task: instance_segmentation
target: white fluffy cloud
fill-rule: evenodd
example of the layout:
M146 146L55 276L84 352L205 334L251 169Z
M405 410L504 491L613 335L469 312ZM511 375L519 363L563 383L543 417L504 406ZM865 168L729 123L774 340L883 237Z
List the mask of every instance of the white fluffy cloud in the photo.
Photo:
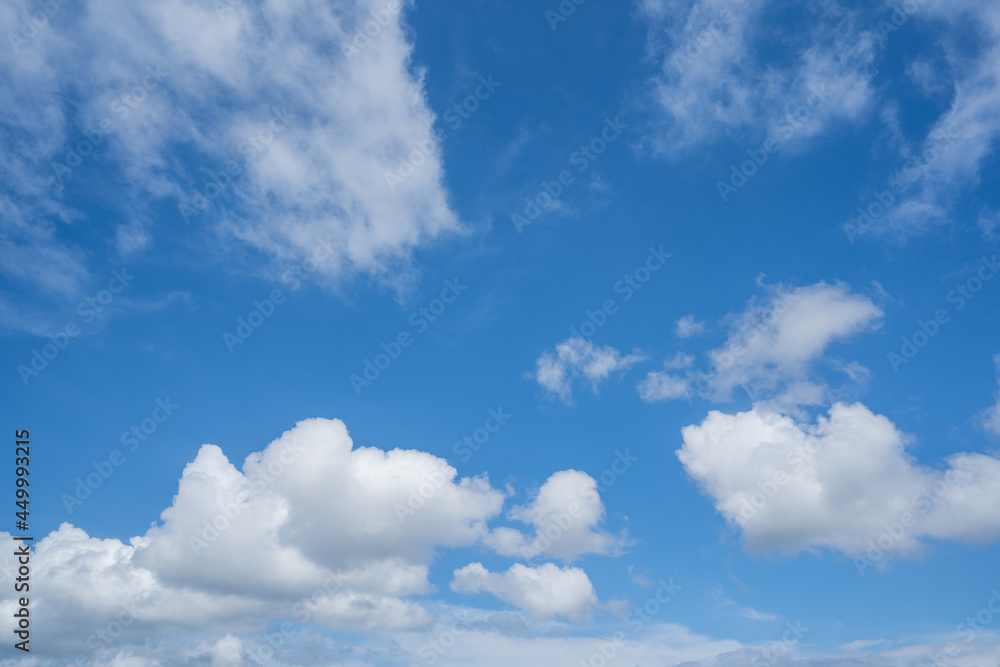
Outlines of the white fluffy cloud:
M907 439L886 417L875 414L862 405L837 404L814 424L799 424L789 417L759 408L733 415L712 411L702 423L682 429L684 444L677 454L687 472L713 500L718 511L742 532L748 548L755 551L775 549L790 553L822 547L865 558L879 566L889 562L892 555L913 556L921 551L923 537L982 543L1000 539L1000 518L994 509L1000 504L1000 460L977 453L957 453L948 457L943 471L919 465L906 452Z
M822 403L826 393L824 386L810 380L811 368L831 344L878 326L883 313L869 298L851 292L848 285L821 283L790 289L777 286L766 300L753 300L744 312L730 317L729 336L722 346L708 352L710 367L706 373L650 372L638 387L642 400L652 401L682 398L695 391L708 398L718 401L729 400L736 387L743 387L756 400L767 397L777 406ZM864 376L864 370L856 365L842 366L852 377ZM684 368L676 359L664 365L669 369Z
M754 302L734 322L729 336L724 346L709 353L713 366L711 386L717 397L726 399L734 388L743 385L750 385L761 390L774 391L781 383L802 378L808 370L809 364L817 360L830 344L875 327L883 313L870 299L850 292L848 287L840 284L832 285L823 282L787 291L780 290L765 303Z
M528 535L518 530L506 527L495 528L484 540L500 554L528 559L543 556L552 556L569 562L580 555L589 553L616 554L626 545L625 538L612 535L601 529L605 516L605 509L597 489L597 482L585 473L573 469L555 473L542 485L532 502L511 509L509 517L532 525L534 535Z
M572 385L575 378L587 379L595 393L600 382L604 381L613 373L625 370L644 357L636 353L625 355L611 346L598 347L592 341L574 337L556 345L555 353L547 351L537 360L535 378L538 383L548 391L567 403L572 403Z
M302 421L262 452L248 456L241 471L236 469L216 446L206 445L185 469L174 504L162 513L163 522L137 541L136 563L172 583L228 590L253 590L263 596L293 589L304 593L316 588L329 573L338 571L350 581L350 590L366 595L395 597L427 592L427 567L435 547L473 544L486 533L485 521L500 512L504 497L483 478L455 479L458 473L444 461L424 452L396 449L388 452L368 447L355 448L342 421L318 419ZM252 549L256 558L244 561L236 556ZM196 550L200 567L193 571L189 561Z
M488 592L505 602L527 611L537 618L560 616L576 620L585 617L597 603L597 596L588 577L583 570L573 567L558 567L550 562L533 568L518 563L503 573L491 573L478 562L454 571L451 589L457 592L469 594L483 592Z
M274 619L292 619L292 631L282 631L283 650L294 651L294 664L331 664L323 629L361 631L356 649L337 644L343 664L363 664L374 655L386 655L386 632L414 655L432 644L468 610L409 599L432 593L427 576L436 548L477 544L498 546L484 523L502 511L503 496L483 479L459 479L448 463L424 452L354 447L341 421L317 419L304 421L235 468L216 446L205 445L185 470L173 502L146 534L126 542L96 538L66 523L38 543L32 558L32 578L46 583L32 597L32 617L36 628L60 628L58 635L48 635L38 665L66 664L82 653L102 664L142 667L167 664L243 665L275 633ZM835 548L862 548L865 534L880 530L879 522L900 520L883 508L922 490L931 509L911 535L987 540L999 534L993 510L1000 495L1000 463L976 454L953 455L945 473L915 467L903 454L901 438L888 421L859 406L835 406L829 419L808 427L774 414L711 415L703 424L685 429L685 465L725 511L740 511L739 493L753 494L757 475L773 475L789 447L819 442L818 460L805 463L800 482L789 482L758 513L743 529L782 548L825 545ZM461 593L487 592L525 613L470 611L481 620L467 624L438 664L500 664L575 655L586 661L606 636L547 637L552 617L581 620L600 607L590 578L578 567L518 564L498 573L474 563L454 571L451 587ZM611 553L621 541L598 530L604 511L594 480L576 470L553 474L530 503L513 509L510 516L532 523L542 535L552 519L562 532L543 555L569 559L580 553ZM615 646L621 659L631 663L704 660L743 648L738 642L700 637L681 627L653 621ZM0 613L13 614L12 590L4 585L0 594ZM558 514L576 500L578 523L559 523ZM0 565L0 579L12 578L9 555ZM908 552L913 545L904 535L899 547ZM791 519L790 527L777 525L779 515ZM864 518L853 524L852 507Z
M639 5L649 25L650 51L664 64L652 83L655 103L663 122L651 141L656 151L674 157L728 132L748 130L756 134L770 134L783 143L815 136L834 120L859 118L869 107L876 41L874 34L844 8L835 8L829 21L819 21L814 29L785 36L768 27L768 11L774 3L739 0L702 0L680 3L657 0L646 0ZM790 113L804 106L808 110L797 119Z
M120 645L147 634L203 628L226 632L260 628L268 618L286 617L334 628L393 630L419 628L432 621L431 613L407 597L431 592L427 574L437 548L475 544L488 533L485 521L501 512L504 496L484 478L462 478L443 460L421 451L354 447L342 421L313 418L302 422L261 451L248 456L240 470L233 466L218 447L205 444L184 471L173 504L162 513L161 522L127 544L115 539L98 539L67 523L39 542L33 560L33 574L47 583L33 598L33 617L40 626L63 628L54 648L71 652L107 649L99 655L109 660ZM103 642L94 634L116 622L127 628L121 640ZM10 613L14 604L9 592L4 594L2 607Z
M31 38L2 49L0 62L6 75L0 85L1 127L12 136L27 137L0 158L6 185L0 192L4 234L24 252L3 254L45 268L41 277L56 289L71 288L84 272L81 256L58 234L58 225L74 217L72 194L82 190L98 166L106 181L116 174L131 185L114 201L120 222L110 222L105 236L125 255L150 246L164 209L170 226L190 222L192 231L207 226L225 252L235 238L283 265L302 265L322 245L331 250L313 274L328 282L360 272L390 281L408 262L412 249L460 226L447 201L440 150L432 129L434 117L425 100L422 71L414 70L403 19L408 3L367 0L207 3L195 0L130 3L119 0L85 0L66 6ZM24 11L10 2L0 9L1 32L19 35ZM404 178L389 182L404 158L420 165ZM0 269L16 278L21 268L6 258ZM22 220L31 220L36 232L25 228Z

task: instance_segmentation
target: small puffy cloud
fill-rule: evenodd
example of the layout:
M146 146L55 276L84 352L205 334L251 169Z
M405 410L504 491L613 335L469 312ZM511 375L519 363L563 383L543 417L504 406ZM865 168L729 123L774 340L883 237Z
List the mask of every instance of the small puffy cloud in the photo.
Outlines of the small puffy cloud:
M638 385L639 396L643 401L651 402L676 399L685 397L689 395L690 381L689 377L658 371L651 371ZM695 357L678 352L675 357L664 362L664 369L680 370L691 367Z
M678 337L683 338L690 338L704 332L705 328L705 324L699 321L692 315L688 315L679 319L675 325L675 331Z
M941 470L920 466L906 453L907 439L885 416L876 415L863 405L836 404L813 424L799 424L789 417L759 407L733 415L712 411L702 423L682 428L683 444L677 455L689 475L714 502L717 510L740 531L751 551L779 550L788 553L823 547L882 566L894 555L913 557L923 549L922 539L932 538L984 543L1000 539L1000 518L994 510L1000 503L1000 460L977 453L957 453L949 456Z
M533 525L534 535L529 536L515 529L503 527L496 529L484 540L500 554L531 559L545 554L568 562L585 553L616 554L626 545L625 538L612 535L599 528L605 519L605 510L594 479L585 473L573 469L555 473L542 485L532 502L512 509L509 513L509 518Z
M620 351L610 346L599 347L589 340L573 337L557 345L554 353L547 351L537 360L535 378L537 382L549 392L556 395L567 404L572 404L572 385L575 378L587 379L595 393L599 384L613 373L626 370L635 363L642 360L643 356L638 354L622 355Z
M561 567L548 563L535 567L516 564L503 573L491 573L478 561L454 571L450 587L455 592L469 594L484 592L490 593L502 601L529 612L532 616L539 619L559 616L575 620L585 617L597 603L597 597L589 578L582 569L573 567Z

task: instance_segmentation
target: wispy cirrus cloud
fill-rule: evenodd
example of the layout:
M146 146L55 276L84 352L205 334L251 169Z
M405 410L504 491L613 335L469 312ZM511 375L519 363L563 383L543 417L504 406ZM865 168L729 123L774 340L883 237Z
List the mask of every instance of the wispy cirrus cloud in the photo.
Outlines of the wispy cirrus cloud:
M119 257L152 248L159 226L185 227L212 241L213 260L224 261L232 244L250 249L271 262L304 262L319 239L333 237L334 254L315 274L329 285L362 273L390 283L409 273L411 251L461 227L447 200L442 162L424 92L423 73L412 61L412 48L405 29L406 4L366 0L342 0L331 3L204 3L193 0L130 4L114 0L83 0L68 6L38 34L1 51L0 62L6 74L0 85L3 172L12 175L0 190L0 204L5 210L3 231L21 252L6 255L0 270L14 277L32 255L45 270L40 280L53 290L69 290L86 276L85 261L64 228L75 219L91 182L117 185L99 192L112 214L95 223ZM384 178L418 147L422 150L421 167L390 191ZM19 36L23 11L10 4L0 10L0 29ZM373 20L377 34L356 39Z
M997 64L1000 59L1000 9L993 3L974 0L955 2L929 0L922 4L915 20L934 26L940 62L935 62L933 68L924 60L915 60L912 75L927 93L942 97L945 109L918 141L903 143L901 156L906 162L893 183L899 195L874 222L865 221L865 231L878 236L901 238L930 231L950 221L952 209L960 193L974 190L978 184L981 170L1000 140L1000 71Z
M813 137L838 120L859 118L869 109L873 92L871 82L877 43L874 33L855 12L830 2L817 9L823 16L807 30L794 33L777 31L770 13L776 9L775 3L740 0L699 0L692 2L668 2L664 0L645 0L638 5L649 27L649 51L662 66L650 83L655 117L648 139L655 152L676 159L695 147L723 136L756 136L777 132L786 122L789 109L818 94L822 103L806 124L794 131L796 140Z

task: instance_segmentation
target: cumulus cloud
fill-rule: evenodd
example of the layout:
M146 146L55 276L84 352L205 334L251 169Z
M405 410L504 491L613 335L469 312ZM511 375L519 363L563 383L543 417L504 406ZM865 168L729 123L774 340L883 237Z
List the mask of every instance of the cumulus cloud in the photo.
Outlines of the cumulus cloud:
M434 547L472 544L486 533L485 520L499 513L504 495L491 488L486 477L456 480L457 472L442 460L424 452L395 449L388 452L368 447L355 448L342 421L318 419L303 421L259 453L251 454L238 471L217 446L205 445L184 472L174 504L162 513L163 525L152 528L138 543L137 563L173 583L243 591L250 585L262 596L292 589L306 591L316 587L327 573L340 570L352 583L351 590L372 595L401 596L427 592L426 571ZM252 548L256 557L239 566L237 555ZM195 550L202 566L192 573L189 559Z
M703 143L733 132L767 133L782 143L815 136L836 120L860 118L870 105L873 64L877 43L874 33L863 27L854 12L832 5L825 8L829 15L812 29L785 35L775 31L768 13L775 3L721 0L699 0L689 3L646 0L639 5L649 27L649 49L663 65L650 84L659 122L651 139L655 151L674 158Z
M537 382L549 392L557 396L567 404L572 404L572 387L574 379L581 378L587 380L595 393L599 384L616 372L623 371L645 357L636 353L623 356L620 351L610 346L598 347L592 341L573 337L557 345L554 353L547 351L537 360L535 378Z
M576 620L585 617L597 603L597 597L589 578L583 570L575 567L561 567L548 563L535 567L516 564L503 573L491 573L478 561L455 571L450 586L453 591L469 594L487 592L492 594L502 601L527 611L537 618L560 616Z
M265 619L282 616L336 628L373 629L411 629L425 626L433 616L407 597L432 592L426 575L436 549L477 543L487 532L485 521L501 512L504 494L492 488L486 478L460 478L446 462L422 451L354 447L344 424L337 420L306 419L261 451L248 455L240 471L214 445L205 445L185 469L172 505L161 514L161 522L128 543L92 537L67 523L38 543L32 570L47 585L33 598L33 616L41 626L65 629L57 642L63 650L86 650L86 639L105 624L127 621L128 637L204 627L227 631L262 625ZM14 601L6 594L2 607L12 612Z
M39 664L60 664L84 656L104 664L140 665L185 664L241 665L274 629L276 620L294 620L291 631L280 630L285 647L296 652L297 664L331 664L330 651L315 649L317 633L345 630L377 637L400 631L400 643L417 642L414 651L434 638L443 613L455 615L456 609L427 598L436 592L427 577L440 549L478 545L504 552L486 524L503 510L504 495L484 477L462 478L444 460L420 451L355 446L341 420L308 418L235 466L218 446L204 444L184 470L172 503L146 533L126 541L99 538L67 523L38 542L32 555L32 576L46 583L32 596L32 620L39 628L61 628L40 650ZM517 656L524 633L541 632L535 624L556 617L577 621L587 618L598 603L595 589L583 569L552 564L516 565L494 574L475 562L454 572L451 588L462 593L486 592L523 611L523 617L486 620L467 632L478 637L493 636L516 620L521 638L503 649ZM583 553L614 554L625 543L600 529L606 513L593 478L571 469L551 475L528 504L512 508L509 518L531 524L549 542L536 544L520 536L522 546L539 546L536 555L570 560ZM679 642L668 653L689 659L732 644L698 638L678 628L668 634ZM0 582L16 575L12 546L0 561ZM13 613L16 602L9 586L0 595L0 613ZM341 653L339 659L371 657L370 648L359 647L356 653ZM470 644L464 649L466 658L481 654L482 646ZM628 650L638 655L648 651L641 643ZM0 535L10 547L10 535Z
M44 649L58 655L88 654L105 664L133 658L125 649L159 637L171 651L144 651L148 664L177 664L176 651L210 664L227 665L242 655L241 638L264 631L271 619L294 619L298 627L378 633L427 631L435 622L434 610L411 598L436 593L428 578L431 565L442 549L479 545L507 554L516 540L523 548L539 547L530 557L547 556L570 560L583 553L615 554L623 542L600 529L606 513L593 478L574 470L553 474L529 504L511 509L509 518L531 524L547 542L535 543L514 529L486 525L501 514L505 496L484 477L463 478L444 460L422 451L355 446L343 421L308 418L235 467L219 447L206 443L183 471L173 502L146 532L127 541L97 538L67 523L38 542L32 557L32 574L45 584L32 598L32 619L38 626L62 629ZM489 592L541 619L555 615L578 620L596 604L596 594L583 570L550 565L514 567L504 574L486 575L466 567L454 585L457 590ZM0 612L13 613L16 602L8 586L0 596ZM0 580L14 577L10 557L0 563ZM78 500L68 494L61 499L71 509Z
M500 554L531 559L540 556L552 556L568 562L586 553L616 554L626 545L626 538L613 536L600 528L605 516L605 509L597 489L597 482L585 473L573 469L555 473L542 485L532 502L512 509L509 513L509 518L533 525L534 535L528 535L516 529L505 527L495 528L484 540Z
M813 424L798 423L791 418L756 406L750 411L731 415L712 410L702 423L682 428L683 446L676 453L688 473L714 502L717 510L740 532L751 551L779 550L788 554L820 547L867 559L871 565L884 566L894 556L914 557L921 552L924 539L933 538L983 544L1000 538L1000 518L994 510L1000 500L1000 460L977 453L955 453L948 457L942 469L921 466L906 452L909 441L888 418L873 413L863 405L837 403Z
M58 228L75 215L74 200L99 166L104 182L124 181L131 185L119 193L104 234L125 255L150 247L163 214L172 225L187 222L218 240L221 258L235 240L275 261L270 266L303 264L322 243L332 250L314 272L322 281L333 282L359 272L389 280L406 270L413 248L461 227L447 202L441 157L424 91L423 71L414 68L403 16L408 3L395 13L381 0L339 0L332 2L205 3L198 0L131 3L114 0L84 0L59 10L73 19L52 20L30 40L21 40L0 54L5 77L0 84L0 124L7 136L22 137L0 159L5 185L0 189L3 229L12 242L34 254L5 253L1 271L18 276L20 256L37 268L31 280L45 280L58 290L72 287L83 271L80 255ZM20 34L22 11L12 3L0 9L2 34ZM30 220L39 231L27 230L21 220Z
M729 316L729 333L724 345L708 352L709 368L707 372L675 372L687 366L682 355L664 364L668 372L652 371L639 385L640 397L647 402L683 398L695 392L714 401L728 401L737 387L745 389L755 401L769 401L772 407L821 404L827 395L825 385L810 379L812 368L831 344L877 327L883 313L869 298L853 293L847 285L821 283L795 288L775 287L766 299L754 299L742 313ZM866 377L866 369L855 363L835 365L854 381Z

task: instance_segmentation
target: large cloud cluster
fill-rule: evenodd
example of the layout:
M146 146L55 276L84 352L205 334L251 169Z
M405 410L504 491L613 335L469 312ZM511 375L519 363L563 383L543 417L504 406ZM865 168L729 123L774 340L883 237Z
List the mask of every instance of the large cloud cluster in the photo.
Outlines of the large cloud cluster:
M39 628L62 628L61 634L46 642L58 652L91 652L108 661L125 645L176 631L195 637L203 628L217 633L261 631L269 619L291 619L329 629L387 632L420 630L433 622L434 613L413 597L433 594L429 570L441 549L496 544L486 523L501 514L505 496L484 477L460 478L448 462L422 451L355 447L342 421L309 418L260 451L250 454L238 470L215 445L204 445L183 472L175 498L158 523L126 544L116 539L98 539L67 523L39 542L33 558L33 576L44 584L33 597L33 617ZM530 567L516 564L505 575L489 575L476 563L456 573L453 588L463 592L488 592L537 618L559 615L579 619L598 602L584 570L544 564ZM593 479L574 470L555 474L533 505L514 513L539 522L561 505L565 483L589 492L578 524L551 553L567 557L573 552L607 552L612 539L598 528L604 511ZM561 590L568 585L558 604L537 590ZM10 592L4 594L3 613L12 613L15 604Z

